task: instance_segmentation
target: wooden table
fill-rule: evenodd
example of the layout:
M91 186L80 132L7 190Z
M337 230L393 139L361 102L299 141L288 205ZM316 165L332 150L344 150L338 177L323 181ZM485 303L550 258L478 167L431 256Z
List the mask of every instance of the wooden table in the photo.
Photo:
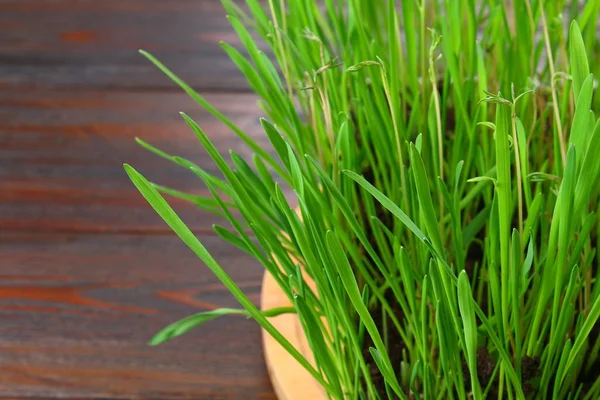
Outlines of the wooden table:
M252 321L234 316L214 321L191 333L155 349L145 345L149 337L164 325L195 312L222 306L237 307L236 303L198 259L168 229L128 181L121 163L130 163L155 182L201 194L207 192L193 175L139 148L134 141L136 135L168 151L187 157L213 173L216 169L178 114L181 109L195 118L223 152L231 148L246 156L250 154L225 126L211 118L135 51L141 47L155 54L246 131L264 141L258 122L259 110L243 79L218 45L219 39L238 44L218 0L0 0L0 398L130 399L134 398L275 399L262 358L259 327ZM218 219L185 203L173 201L177 211L255 302L259 297L262 269L255 261L216 238L210 226Z

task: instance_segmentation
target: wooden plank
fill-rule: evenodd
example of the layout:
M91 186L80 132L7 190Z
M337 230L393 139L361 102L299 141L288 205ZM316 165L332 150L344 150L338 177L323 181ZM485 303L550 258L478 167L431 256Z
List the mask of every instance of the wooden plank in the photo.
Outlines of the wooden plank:
M218 41L225 41L237 46L239 41L226 18L226 14L219 0L102 0L53 0L49 1L29 0L0 0L0 88L29 87L59 87L173 88L173 84L136 51L141 48L151 52L193 86L206 90L248 90L246 81L219 46Z
M5 398L183 398L206 399L275 399L265 369L260 343L260 328L252 321L236 316L213 321L194 331L162 346L151 348L145 344L149 336L168 323L192 313L221 306L237 307L236 302L200 261L174 236L53 234L1 231L0 239L0 395ZM254 302L259 303L262 269L255 261L214 237L200 238Z
M164 232L168 228L154 213L129 181L121 166L124 161L130 163L155 182L179 189L207 195L202 183L190 172L144 150L135 143L134 137L138 136L166 151L188 158L210 172L217 173L214 164L177 112L184 111L196 119L221 151L233 149L247 159L251 156L250 151L230 130L205 112L184 94L176 92L82 91L33 90L15 91L0 91L0 228L5 229L98 232ZM268 146L268 141L262 132L258 119L260 114L254 96L247 94L207 94L206 98L261 144ZM216 221L215 217L186 203L174 201L175 207L195 230L207 229Z

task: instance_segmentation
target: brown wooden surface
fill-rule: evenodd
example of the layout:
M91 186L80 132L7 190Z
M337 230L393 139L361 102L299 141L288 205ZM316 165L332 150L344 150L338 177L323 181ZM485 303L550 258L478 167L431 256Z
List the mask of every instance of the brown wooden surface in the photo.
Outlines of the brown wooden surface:
M37 86L56 87L151 88L172 88L172 83L136 52L141 48L151 52L191 84L206 90L244 90L247 86L243 77L223 54L218 41L225 41L234 45L240 43L225 18L226 14L218 0L0 0L0 86L7 87Z
M220 149L232 149L244 156L250 156L247 148L222 124L212 118L180 91L148 92L85 90L68 91L29 89L23 91L0 90L0 224L3 228L92 232L129 231L155 231L166 232L168 228L145 203L123 171L122 162L129 162L155 182L182 190L208 195L200 182L188 171L154 155L139 146L133 139L137 136L167 152L185 157L213 173L218 172L194 135L177 112L184 111L197 121ZM247 132L255 135L260 142L264 141L258 120L259 112L252 94L207 93L205 97ZM216 220L207 213L190 207L180 208L186 221L196 230L209 229Z
M236 316L214 321L194 332L155 349L145 345L149 337L166 324L195 312L223 306L236 307L236 302L198 259L173 236L127 180L121 164L128 161L155 182L201 194L206 191L193 175L139 148L132 139L138 136L168 151L185 156L213 173L215 168L177 112L182 110L194 117L223 152L232 149L247 157L249 151L224 127L201 110L134 50L141 47L152 51L250 134L263 141L255 99L218 45L218 39L237 43L218 0L18 0L0 0L0 398L135 399L275 399L261 353L260 328L253 322ZM215 218L185 203L174 202L176 208L236 281L259 303L262 269L255 261L218 240L210 231Z

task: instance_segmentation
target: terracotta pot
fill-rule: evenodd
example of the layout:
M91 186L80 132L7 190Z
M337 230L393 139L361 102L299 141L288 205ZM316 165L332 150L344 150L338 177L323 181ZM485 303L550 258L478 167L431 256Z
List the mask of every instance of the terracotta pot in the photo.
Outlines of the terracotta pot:
M318 400L327 398L322 386L263 329L263 344L266 363L273 386L279 400ZM313 364L314 360L310 347L305 336L299 319L296 314L285 314L270 319L273 325L289 340L291 344ZM292 305L269 272L265 272L262 285L261 306L263 310L278 307L288 307Z

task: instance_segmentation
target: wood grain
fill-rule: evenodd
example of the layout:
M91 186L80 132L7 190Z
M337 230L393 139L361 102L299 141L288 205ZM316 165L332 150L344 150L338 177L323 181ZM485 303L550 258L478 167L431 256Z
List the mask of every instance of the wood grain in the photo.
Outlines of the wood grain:
M14 232L1 232L0 238L0 397L152 398L239 399L273 399L261 352L259 327L252 321L235 316L213 321L191 333L159 347L151 348L145 344L151 334L172 321L196 312L222 306L237 307L237 303L200 261L174 236L53 234ZM262 270L257 263L213 237L200 237L203 242L255 302L259 300Z
M198 107L136 51L139 47L151 51L260 143L268 146L257 121L261 114L243 79L218 45L219 39L239 45L218 0L0 0L0 399L275 399L263 360L259 326L240 316L215 320L200 329L155 349L145 345L151 335L167 324L192 313L237 304L216 278L170 231L136 191L123 172L122 163L129 162L154 182L202 195L207 193L196 176L140 148L133 140L137 136L169 152L186 157L213 174L218 172L178 113L183 111L194 117L222 152L232 149L248 159L249 151L230 131ZM253 301L258 303L263 269L253 260L211 235L211 224L220 220L182 201L171 201L179 213Z
M211 117L183 93L74 91L32 90L17 93L0 90L0 226L6 229L29 229L58 231L131 232L148 231L163 232L168 228L149 207L127 178L122 166L124 162L130 163L154 182L203 195L208 194L201 181L191 173L143 149L133 139L138 136L167 152L185 157L212 173L217 173L216 167L178 113L183 110L195 119L223 153L231 149L248 159L251 155L246 146L224 125ZM268 147L268 142L259 124L259 112L254 96L249 94L209 94L205 97L260 143ZM194 229L207 231L219 219L182 201L173 201L177 208Z
M173 88L173 84L136 51L141 48L151 52L193 86L207 90L223 90L234 91L247 90L247 83L217 43L223 40L234 45L240 44L226 18L226 14L219 0L50 0L46 1L32 0L0 0L0 88L40 87L153 88L158 89Z

